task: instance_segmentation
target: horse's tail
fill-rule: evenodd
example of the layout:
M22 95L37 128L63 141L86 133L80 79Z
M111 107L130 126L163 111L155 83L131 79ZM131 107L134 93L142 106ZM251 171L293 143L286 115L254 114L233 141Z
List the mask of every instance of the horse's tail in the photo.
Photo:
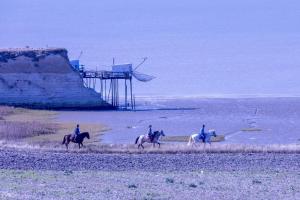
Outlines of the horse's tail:
M64 136L62 143L63 144L67 143L66 142L66 136Z
M135 141L135 143L136 145L138 141L140 137L140 136L138 136Z
M188 141L188 145L191 145L192 141L192 136L190 136Z

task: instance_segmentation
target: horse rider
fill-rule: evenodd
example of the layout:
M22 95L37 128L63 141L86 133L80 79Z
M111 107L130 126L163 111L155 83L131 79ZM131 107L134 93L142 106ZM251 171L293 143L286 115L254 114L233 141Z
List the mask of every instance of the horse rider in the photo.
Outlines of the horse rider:
M152 142L153 138L152 125L149 125L148 136L151 142Z
M72 135L71 141L72 140L76 141L77 136L80 134L79 124L78 123Z
M205 142L205 126L203 123L202 129L201 127L199 138L202 139L203 142Z

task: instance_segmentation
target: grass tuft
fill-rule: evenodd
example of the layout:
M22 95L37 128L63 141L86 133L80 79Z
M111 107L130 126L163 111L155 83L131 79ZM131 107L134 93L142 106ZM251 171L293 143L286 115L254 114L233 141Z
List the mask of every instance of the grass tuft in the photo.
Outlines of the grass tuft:
M262 182L258 180L254 180L253 179L252 184L262 184Z
M175 182L173 178L166 178L165 182L168 183L174 183Z
M196 184L192 183L188 185L190 186L188 187L195 188L198 186Z
M138 187L134 184L130 184L129 186L128 184L128 188L132 189L136 189Z
M65 172L64 170L64 175L67 175L68 176L73 174L73 171L71 170L66 170Z

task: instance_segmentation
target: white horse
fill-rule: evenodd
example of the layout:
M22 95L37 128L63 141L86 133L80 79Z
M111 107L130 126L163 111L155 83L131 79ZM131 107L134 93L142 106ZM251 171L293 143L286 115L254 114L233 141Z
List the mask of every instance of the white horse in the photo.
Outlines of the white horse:
M193 144L198 143L202 141L204 144L207 143L211 144L211 138L212 136L216 137L217 136L215 130L211 129L213 130L209 130L208 132L204 133L204 137L199 134L201 133L196 134L192 134L189 138L188 145L195 145Z
M155 147L155 144L158 144L160 148L160 144L159 140L161 136L165 136L164 132L163 131L162 129L161 131L157 131L153 132L153 138L151 142L151 140L148 136L148 134L138 136L135 141L135 144L138 144L138 148L142 147L144 149L143 143L147 142L149 143L153 143L153 147Z

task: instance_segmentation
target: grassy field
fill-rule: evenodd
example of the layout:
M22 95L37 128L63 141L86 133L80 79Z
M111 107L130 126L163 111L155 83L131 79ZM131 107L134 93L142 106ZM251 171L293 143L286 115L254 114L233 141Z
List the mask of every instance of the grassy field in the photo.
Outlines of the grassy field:
M122 172L90 171L35 171L13 170L0 170L0 199L20 199L24 200L31 199L131 199L232 199L300 199L300 174L295 172L285 172L269 173L256 171L254 172L244 172L208 171L199 169L195 171L171 173L172 172L157 172L135 171Z

